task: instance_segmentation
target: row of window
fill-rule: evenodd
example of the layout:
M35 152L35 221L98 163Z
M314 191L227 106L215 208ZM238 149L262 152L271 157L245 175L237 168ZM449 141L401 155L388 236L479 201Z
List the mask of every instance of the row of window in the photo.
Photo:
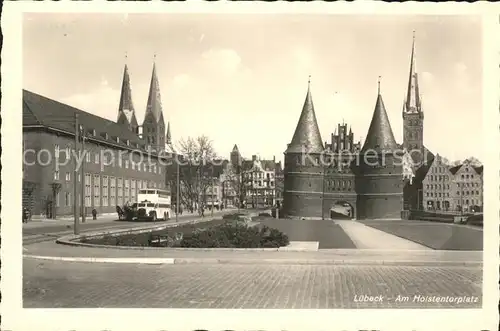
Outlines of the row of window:
M328 180L326 183L328 188L334 188L332 187L341 188L339 187L346 188L346 187L351 188L352 186L352 181L338 180Z
M449 197L449 192L442 193L426 192L426 196L429 197Z
M441 167L432 167L431 172L432 173L446 173L448 170L448 168L444 166L439 166Z
M470 187L479 187L480 185L480 184L476 182L477 183L457 183L457 186L460 187L464 188L467 187L467 188Z
M471 206L477 205L481 205L481 201L477 199L467 199L463 201L464 206L465 205L473 205ZM441 204L441 201L434 201L431 200L427 201L427 206L431 206L433 207L435 205L439 208ZM450 204L449 201L442 201L443 207L449 207Z
M448 197L450 196L449 192L442 192L444 193L438 192L426 192L426 196L429 197ZM480 195L480 192L478 191L461 191L463 192L457 191L456 194L457 196L464 195L468 195L466 196L473 195Z
M447 175L430 175L429 177L430 181L447 181L449 180L449 176Z
M268 186L266 182L265 184L261 179L261 181L257 181L249 182L247 183L254 186L262 187L266 186L266 187ZM274 186L274 181L269 181L269 186Z
M450 185L448 184L426 184L426 189L437 190L446 189L450 189ZM457 186L460 187L464 188L475 187L479 187L479 183L463 183L460 185L461 183L457 183Z
M435 189L439 190L444 189L450 189L450 185L448 184L427 184L426 187L428 189Z
M97 207L102 205L104 207L109 206L122 205L128 201L135 201L136 199L138 190L149 187L156 188L164 188L164 184L157 185L157 183L150 181L117 177L85 173L85 187L84 191L85 197L84 202L86 206L93 206ZM64 195L65 199L64 206L71 206L71 192L65 192ZM56 205L60 207L59 200L59 192L56 196Z
M457 191L457 195L480 195L480 192L478 191Z
M127 159L123 159L120 157L115 158L113 152L113 155L103 155L103 160L100 160L100 152L95 153L93 159L95 164L101 164L109 166L117 166L121 168L123 167L127 169L131 168L133 170L161 174L161 167L154 163L146 163L146 161L139 162L135 162L132 160ZM91 151L85 150L85 162L90 163L92 158ZM72 150L68 147L65 151L66 159L69 160L71 155ZM55 152L58 156L60 151L58 145L55 145ZM74 149L72 153L76 153Z
M263 172L248 172L246 173L245 173L244 177L248 179L253 179L257 178L260 179L266 177L267 179L274 178L274 173L266 173L266 175L265 177Z

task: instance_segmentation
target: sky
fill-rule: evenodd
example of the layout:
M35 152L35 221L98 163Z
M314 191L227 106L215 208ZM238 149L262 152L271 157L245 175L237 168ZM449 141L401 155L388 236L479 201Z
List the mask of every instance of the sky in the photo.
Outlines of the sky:
M476 133L482 131L482 35L480 18L473 16L334 15L260 14L66 14L28 13L23 18L23 88L116 122L124 67L127 62L130 75L133 100L139 125L143 121L154 58L160 84L164 116L170 123L173 140L204 135L211 139L218 154L227 158L236 143L243 157L250 158L255 154L263 158L282 160L284 152L294 133L305 98L310 74L312 97L323 141L328 141L340 121L351 125L356 140L363 140L367 132L376 102L378 77L381 76L381 92L396 140L402 142L402 107L407 89L413 30L416 35L416 62L424 115L424 144L432 151L453 160L462 159L472 156L482 159L482 136Z

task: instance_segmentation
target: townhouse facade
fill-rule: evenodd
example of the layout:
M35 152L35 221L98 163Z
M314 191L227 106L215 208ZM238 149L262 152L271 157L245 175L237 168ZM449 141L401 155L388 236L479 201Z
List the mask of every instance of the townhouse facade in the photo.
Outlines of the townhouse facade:
M466 212L479 211L483 209L483 166L474 165L468 159L456 166L450 166L439 156L436 157L423 181L423 205L425 210L434 211Z

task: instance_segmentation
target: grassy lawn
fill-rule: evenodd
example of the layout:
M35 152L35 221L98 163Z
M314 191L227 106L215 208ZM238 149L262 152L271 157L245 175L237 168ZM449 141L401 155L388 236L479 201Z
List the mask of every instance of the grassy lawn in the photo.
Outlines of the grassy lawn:
M339 225L335 224L330 220L301 220L279 219L261 216L253 219L272 228L275 228L288 235L290 241L319 241L319 249L355 249L356 247L350 238Z
M473 229L459 225L422 221L360 221L366 225L385 232L391 234L398 236L437 250L453 250L476 251L483 250L483 231Z

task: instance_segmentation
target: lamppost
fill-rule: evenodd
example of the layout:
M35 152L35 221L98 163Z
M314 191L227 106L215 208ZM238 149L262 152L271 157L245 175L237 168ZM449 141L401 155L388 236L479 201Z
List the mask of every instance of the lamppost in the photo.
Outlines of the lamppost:
M212 163L211 172L211 214L213 217L214 207L214 166Z
M179 157L176 153L176 222L178 222L179 209L180 203L180 167L178 157Z
M81 179L81 198L80 196L81 202L81 207L82 223L85 223L86 214L85 197L85 191L86 187L85 178L85 172L84 165L86 161L87 154L85 150L85 141L86 137L84 127L80 125L81 143L81 152L82 158L80 175Z
M75 144L74 167L73 181L74 189L73 205L74 211L74 234L77 235L79 234L79 230L78 225L79 227L78 204L78 164L76 156L78 155L79 135L81 128L78 121L78 112L75 115Z

